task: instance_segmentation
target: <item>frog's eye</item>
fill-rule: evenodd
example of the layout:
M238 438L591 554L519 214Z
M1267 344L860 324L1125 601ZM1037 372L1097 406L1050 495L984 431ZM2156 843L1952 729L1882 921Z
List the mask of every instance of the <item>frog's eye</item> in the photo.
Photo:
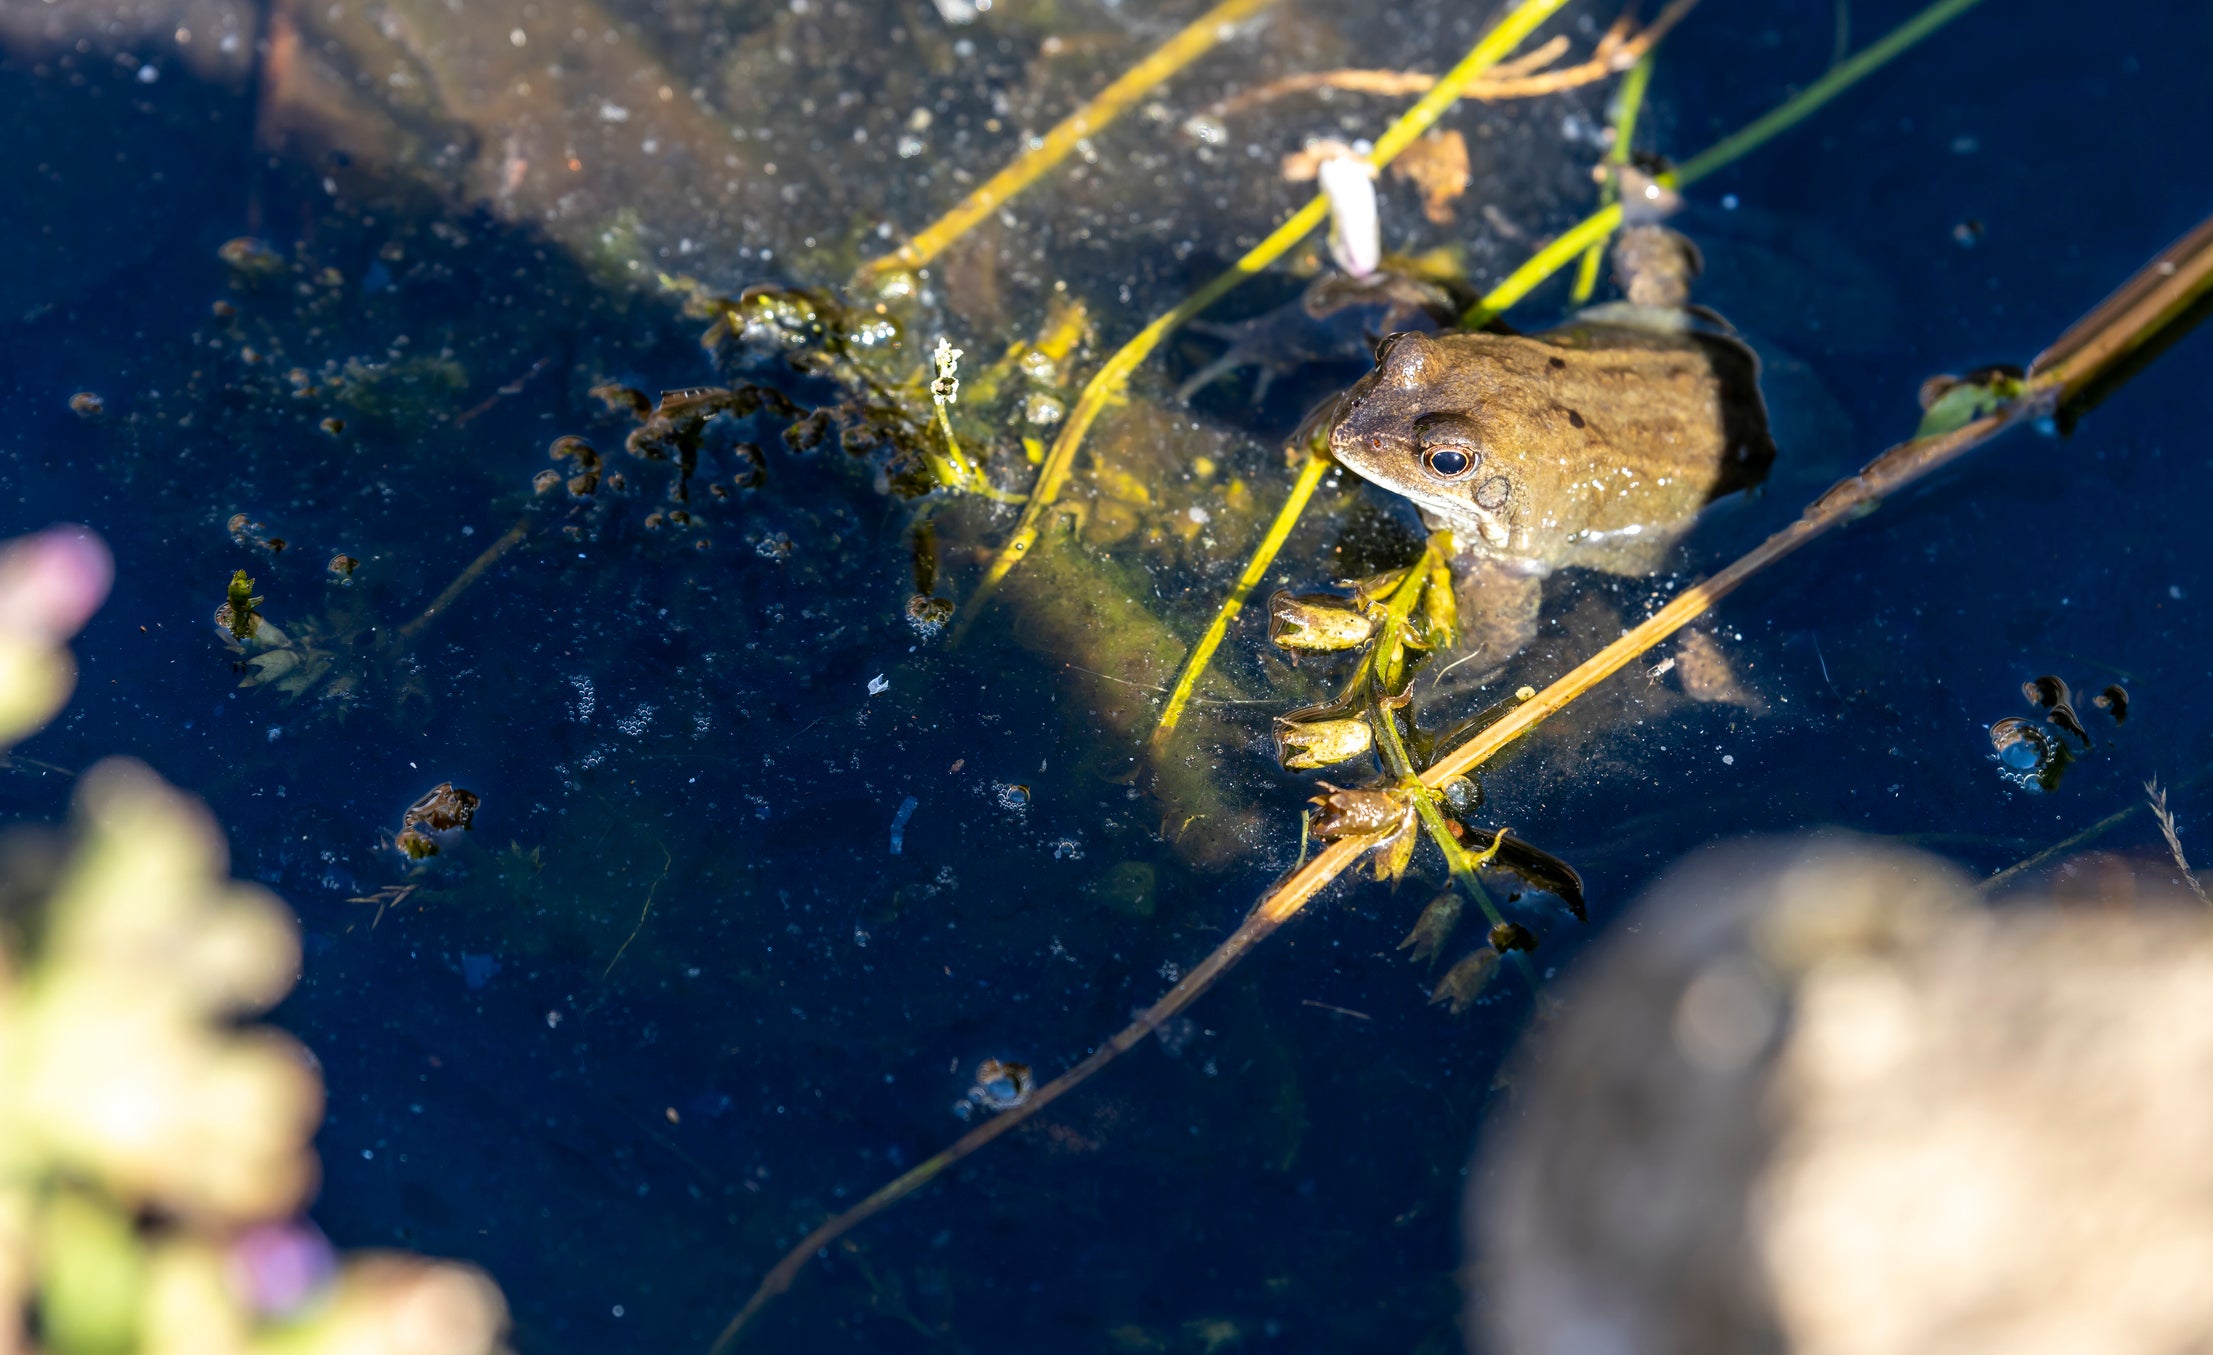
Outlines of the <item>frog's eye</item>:
M1469 448L1452 444L1426 446L1422 453L1422 464L1431 475L1444 480L1458 480L1469 474L1480 465L1481 455Z
M1474 420L1461 413L1447 411L1431 414L1421 419L1415 429L1419 461L1430 477L1449 482L1461 480L1480 469L1484 461L1482 432Z

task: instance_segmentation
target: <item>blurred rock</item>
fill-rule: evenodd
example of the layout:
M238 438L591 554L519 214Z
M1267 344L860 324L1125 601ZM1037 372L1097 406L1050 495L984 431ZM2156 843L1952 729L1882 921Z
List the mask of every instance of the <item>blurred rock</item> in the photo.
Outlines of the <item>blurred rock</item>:
M2138 892L2135 907L2081 913L2026 899L1988 910L1954 868L1933 858L1840 836L1716 849L1675 869L1573 977L1526 1041L1470 1182L1466 1215L1476 1274L1468 1311L1471 1342L1499 1353L1786 1351L1841 1355L1947 1350L2151 1352L2197 1349L2213 1322L2213 1155L2213 922L2189 899Z
M24 829L0 840L0 1144L0 1352L134 1351L141 1355L252 1355L281 1349L307 1355L498 1355L508 1316L498 1288L474 1268L382 1252L341 1257L294 1215L308 1203L319 1172L311 1143L325 1100L311 1055L283 1032L244 1023L290 991L300 966L297 921L270 893L229 879L222 835L205 811L135 763L111 759L81 777L71 849ZM52 628L74 627L91 603L60 596Z

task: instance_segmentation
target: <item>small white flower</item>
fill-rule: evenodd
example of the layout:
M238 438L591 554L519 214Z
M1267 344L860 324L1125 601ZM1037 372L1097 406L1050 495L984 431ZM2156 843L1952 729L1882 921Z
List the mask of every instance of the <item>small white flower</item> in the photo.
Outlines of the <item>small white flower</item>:
M932 399L942 406L957 403L958 390L957 365L965 350L952 347L947 339L940 335L933 353L936 375L931 385Z

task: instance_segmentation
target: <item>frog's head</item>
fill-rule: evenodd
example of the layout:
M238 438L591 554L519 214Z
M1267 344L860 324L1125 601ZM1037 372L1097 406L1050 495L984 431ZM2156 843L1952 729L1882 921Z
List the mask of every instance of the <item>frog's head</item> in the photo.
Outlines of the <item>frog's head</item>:
M1331 454L1343 465L1369 481L1408 498L1458 533L1463 546L1501 553L1507 547L1527 493L1519 477L1519 458L1508 454L1508 430L1486 414L1489 396L1496 395L1500 377L1479 347L1461 341L1482 336L1403 333L1387 338L1378 351L1376 368L1353 387L1342 400L1330 437Z

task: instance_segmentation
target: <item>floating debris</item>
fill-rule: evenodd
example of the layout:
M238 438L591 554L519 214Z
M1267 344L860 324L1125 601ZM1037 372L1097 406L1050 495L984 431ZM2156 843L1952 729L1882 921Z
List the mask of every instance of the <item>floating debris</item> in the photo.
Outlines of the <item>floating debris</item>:
M978 1065L968 1097L971 1102L993 1111L1005 1111L1021 1106L1029 1099L1034 1085L1032 1070L1027 1064L990 1058Z
M75 414L87 419L97 417L105 413L106 407L103 398L97 394L89 391L79 391L69 397L68 406Z
M1492 948L1503 954L1516 950L1533 951L1537 944L1536 936L1519 923L1509 921L1500 923L1490 928L1489 939Z
M1393 787L1362 789L1344 789L1322 782L1323 793L1311 799L1316 808L1311 819L1314 836L1324 839L1363 836L1397 830L1415 811L1412 795Z
M549 458L558 463L565 462L574 466L574 473L564 478L560 471L540 471L532 483L539 494L550 493L555 487L565 484L571 498L589 498L597 491L602 478L603 460L597 451L583 439L570 434L555 439L549 448Z
M412 859L419 860L439 854L441 847L438 838L456 831L467 831L481 802L479 796L465 789L458 789L450 782L445 781L419 799L406 812L394 845Z
M1416 800L1411 792L1392 787L1347 790L1321 783L1324 793L1313 798L1316 808L1311 817L1311 830L1318 839L1373 838L1375 850L1374 871L1377 879L1395 880L1405 872L1418 841Z
M1515 875L1534 888L1554 895L1559 898L1578 921L1588 922L1582 879L1578 872L1564 860L1511 835L1505 835L1500 840L1491 864Z
M1945 374L1926 379L1919 390L1919 400L1925 414L1916 431L1916 437L1927 437L1948 433L1993 413L2020 397L2025 389L2023 370L2017 367L2002 365L1980 369L1962 377Z
M267 536L265 525L259 521L251 519L249 514L241 512L232 515L227 521L226 530L234 542L243 547L266 550L272 554L280 553L287 544L284 538Z
M1991 724L1988 733L2003 778L2026 790L2050 790L2056 787L2070 757L2063 745L2042 727L2022 717L2005 717Z
M948 599L917 593L909 597L905 610L907 621L920 637L926 639L933 638L943 630L954 614L954 604Z
M1448 779L1439 787L1439 791L1446 804L1457 813L1464 814L1472 812L1480 807L1483 802L1483 792L1476 782L1465 776L1455 776Z
M1752 710L1755 714L1764 712L1766 702L1744 687L1714 636L1706 631L1686 628L1670 661L1685 694L1695 701L1705 704L1732 704Z
M241 281L260 282L281 274L285 269L285 258L267 243L254 237L240 236L225 242L218 250L218 257L231 268Z
M2125 724L2129 707L2129 696L2125 689L2117 683L2106 687L2100 694L2093 698L2094 705L2109 714L2117 725Z
M1424 217L1434 225L1450 225L1456 217L1452 204L1465 193L1471 181L1471 164L1465 137L1459 130L1433 130L1408 147L1389 167L1392 178L1409 181L1421 192Z
M342 553L332 555L327 565L327 572L340 583L351 583L354 572L358 569L360 562L357 558Z
M2022 689L2025 698L2033 704L2047 711L2047 719L2054 725L2082 740L2087 748L2091 741L2073 706L2071 690L2063 680L2055 675L2046 674L2023 684Z

